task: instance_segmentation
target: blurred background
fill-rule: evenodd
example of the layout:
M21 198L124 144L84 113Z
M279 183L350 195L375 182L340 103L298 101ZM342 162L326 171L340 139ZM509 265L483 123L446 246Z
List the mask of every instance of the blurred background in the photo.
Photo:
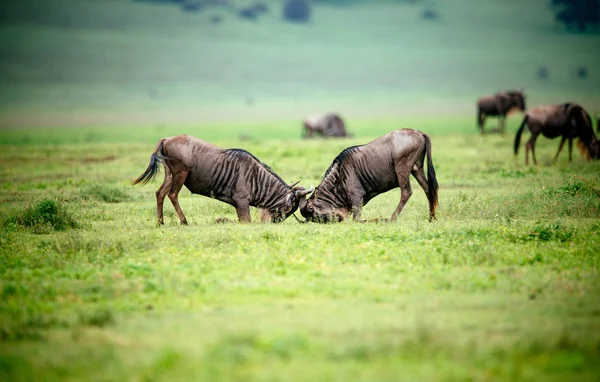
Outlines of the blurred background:
M471 119L475 130L475 98L501 90L524 88L529 108L543 103L580 102L594 115L600 116L600 28L598 24L598 0L210 0L3 0L0 6L0 127L36 126L186 124L226 121L260 121L299 119L310 113L336 111L349 118L394 118L428 116L464 116Z

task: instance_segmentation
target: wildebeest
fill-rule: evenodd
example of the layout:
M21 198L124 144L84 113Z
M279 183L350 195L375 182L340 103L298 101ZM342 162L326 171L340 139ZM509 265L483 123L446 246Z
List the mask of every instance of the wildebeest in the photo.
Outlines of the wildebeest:
M192 193L210 197L234 206L240 222L251 222L249 206L257 207L262 209L261 221L282 222L297 210L299 203L310 191L303 188L287 184L265 164L243 149L222 149L212 144L188 135L179 135L160 139L150 159L150 163L144 173L133 182L134 185L140 183L144 185L156 175L162 161L165 173L164 181L156 192L158 224L163 224L163 203L166 195L173 204L182 225L188 223L179 205L178 194L184 184Z
M524 94L522 90L519 91L510 90L506 91L498 92L493 95L480 98L477 101L477 124L483 135L486 116L497 116L499 119L499 130L502 134L504 131L506 115L514 109L525 111L526 107Z
M350 137L351 135L346 130L345 124L342 118L337 113L327 113L323 114L315 115L308 117L303 120L303 137L308 138L314 135L318 135L326 137Z
M600 159L599 154L600 144L597 139L593 129L593 123L591 117L580 105L572 103L566 103L558 105L546 105L537 107L527 112L515 136L514 149L514 154L517 155L520 144L521 136L526 126L530 129L531 135L525 146L526 150L525 159L525 163L529 165L529 151L531 150L534 164L537 164L535 153L535 145L537 137L540 133L546 137L551 139L561 136L561 141L557 152L554 158L556 161L567 138L569 142L569 163L572 159L572 140L579 137L578 148L585 155L587 159Z
M401 129L389 133L365 145L353 146L345 149L335 158L311 196L300 201L300 211L307 221L324 223L342 221L351 213L355 221L361 221L362 206L367 204L374 197L397 187L401 187L401 197L398 205L391 217L391 221L395 221L412 194L409 174L413 175L425 192L429 202L429 220L435 219L435 210L438 204L438 185L432 160L430 138L422 132L411 129ZM427 157L427 176L425 176L424 165L425 157Z

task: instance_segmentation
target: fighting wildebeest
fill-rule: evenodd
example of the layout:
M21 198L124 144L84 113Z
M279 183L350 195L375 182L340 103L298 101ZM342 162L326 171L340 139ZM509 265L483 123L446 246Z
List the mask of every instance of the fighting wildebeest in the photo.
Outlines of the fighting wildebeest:
M529 151L531 151L534 164L537 164L535 153L535 145L537 137L540 133L546 137L551 139L561 136L561 141L557 152L554 158L555 161L560 153L567 138L569 142L569 162L572 161L572 140L579 137L578 148L585 155L587 159L599 159L600 144L597 139L593 129L593 123L591 117L580 105L572 103L566 103L558 105L546 105L537 107L527 112L515 136L514 149L514 154L517 156L522 133L527 126L532 134L526 145L525 163L529 165Z
M499 130L502 134L504 131L506 115L515 109L522 111L526 109L524 92L522 91L507 90L509 91L496 92L494 95L482 97L477 100L477 124L482 134L484 134L484 127L486 116L497 116L499 120Z
M362 206L367 204L374 197L397 187L401 187L401 199L390 219L394 222L413 193L409 182L411 173L423 189L429 202L429 220L435 219L435 210L438 204L438 185L432 160L430 138L422 132L411 129L401 129L389 133L367 144L347 148L338 155L325 173L320 183L315 189L311 196L300 201L300 211L307 221L326 223L344 220L351 213L355 221L361 221ZM425 176L424 165L425 157L427 157L427 176Z
M140 183L144 185L154 177L159 170L159 163L163 164L165 175L164 181L156 192L158 224L163 224L163 204L165 196L168 196L173 205L182 224L188 224L178 202L178 195L184 184L193 193L217 199L235 207L240 222L251 222L249 206L262 208L261 220L275 223L283 221L297 210L299 203L310 191L303 188L287 184L265 164L243 149L222 149L212 144L188 135L179 135L173 137L163 138L158 142L145 172L133 182L134 185Z
M318 135L326 137L350 137L351 135L346 130L345 124L342 118L337 113L328 113L326 114L321 114L308 117L303 120L303 137L308 138L314 135Z

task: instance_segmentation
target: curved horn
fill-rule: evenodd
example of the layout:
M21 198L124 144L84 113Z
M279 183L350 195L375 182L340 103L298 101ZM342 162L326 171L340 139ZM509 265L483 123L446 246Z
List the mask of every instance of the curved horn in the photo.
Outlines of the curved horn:
M290 188L294 188L293 187L300 183L300 180L294 183L289 185Z
M308 220L304 220L304 221L299 219L295 214L295 212L293 215L294 217L297 221L298 222L301 224L304 224L308 223Z
M314 187L309 188L311 189L305 190L300 190L296 192L296 196L298 197L302 197L307 195L313 192L314 191Z

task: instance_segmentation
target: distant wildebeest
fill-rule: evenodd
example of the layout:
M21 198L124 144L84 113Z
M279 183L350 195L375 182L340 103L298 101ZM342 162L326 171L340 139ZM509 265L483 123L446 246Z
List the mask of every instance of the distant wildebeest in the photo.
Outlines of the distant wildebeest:
M579 137L578 148L587 159L599 159L600 144L597 139L593 129L593 123L591 117L580 105L572 103L567 103L558 105L546 105L537 107L527 112L515 136L514 149L514 154L517 156L522 133L527 126L532 134L526 145L525 163L529 165L529 151L531 151L534 164L537 164L535 153L535 145L537 137L540 133L546 137L551 139L561 136L561 141L557 152L554 158L555 161L560 153L567 138L569 142L569 162L572 161L572 140Z
M545 66L539 66L536 72L537 77L542 80L544 80L548 78L549 76L549 72L547 67Z
M581 66L576 69L576 74L578 78L585 79L588 75L589 74L587 69L585 66Z
M430 8L426 8L428 9L424 9L421 14L421 17L426 20L433 20L431 21L439 20L441 16L440 15L438 12Z
M389 133L367 144L346 148L335 158L311 196L300 201L300 212L307 221L324 223L342 221L352 213L354 221L361 221L362 206L367 204L373 197L400 186L401 192L400 202L390 218L394 222L413 193L409 182L411 173L423 189L429 202L429 220L435 219L435 210L438 204L438 185L432 160L430 138L422 132L411 129L401 129ZM425 157L427 157L427 177L424 170Z
M308 117L303 120L303 137L307 138L318 135L326 137L350 137L351 135L346 130L345 124L342 118L337 113L328 113L324 114L315 115Z
M297 210L300 200L310 192L301 187L287 184L265 164L243 149L222 149L212 144L188 135L180 135L159 140L151 156L149 165L143 174L132 183L145 185L159 172L159 163L163 163L165 174L164 181L156 192L158 224L163 224L163 203L166 195L173 204L182 225L188 223L179 205L178 195L184 184L192 193L213 198L234 206L240 222L251 222L249 206L262 208L261 220L275 223L283 221Z
M510 90L506 91L498 92L491 96L486 96L477 100L477 122L482 134L484 133L484 127L486 116L497 116L499 119L499 131L503 134L505 125L505 118L508 113L515 109L522 111L526 110L524 91L518 91Z

